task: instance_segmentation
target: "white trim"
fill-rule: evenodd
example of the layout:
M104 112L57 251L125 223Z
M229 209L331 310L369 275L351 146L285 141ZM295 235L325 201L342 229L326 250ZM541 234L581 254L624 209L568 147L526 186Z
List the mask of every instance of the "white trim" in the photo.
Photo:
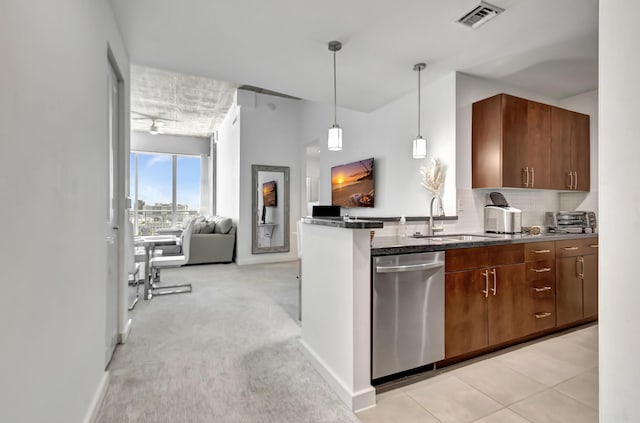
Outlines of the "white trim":
M122 331L119 333L119 337L118 342L121 344L125 344L130 334L132 325L132 319L128 319L124 326Z
M296 261L300 259L291 253L289 253L282 255L276 253L277 257L273 254L268 254L256 256L252 256L247 258L236 258L236 263L240 266L246 265L276 263Z
M106 393L109 384L110 376L108 371L105 371L102 377L85 416L82 423L93 423L95 422Z
M301 337L299 340L302 351L312 365L320 374L331 387L338 396L354 413L372 407L376 405L376 390L371 386L357 392L352 392L344 383L324 362L304 341Z

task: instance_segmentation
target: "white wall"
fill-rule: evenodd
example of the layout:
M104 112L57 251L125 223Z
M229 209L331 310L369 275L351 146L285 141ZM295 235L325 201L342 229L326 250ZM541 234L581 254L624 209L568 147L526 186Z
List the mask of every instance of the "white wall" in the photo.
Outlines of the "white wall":
M640 354L640 339L638 335L638 309L640 290L637 273L640 203L640 181L637 162L640 155L640 144L638 140L638 99L640 95L640 83L637 76L640 60L637 41L640 37L640 30L635 19L640 13L640 3L635 0L610 0L600 2L599 17L599 138L602 142L599 147L600 222L599 249L599 318L600 422L605 423L628 423L640 421L640 408L637 401L640 396L640 366L637 361Z
M224 119L217 132L218 136L216 144L216 164L215 168L216 176L216 214L221 216L230 217L237 224L239 220L240 192L240 110L236 103L234 102Z
M296 243L291 241L291 234L300 215L300 184L302 163L300 159L300 101L241 90L238 90L238 103L240 111L240 134L239 213L236 251L238 264L246 264L290 260L297 259ZM290 251L286 253L276 253L252 255L251 250L251 226L253 222L252 201L253 190L252 183L252 164L276 166L286 166L290 168L289 210L289 228L288 232Z
M368 114L338 108L338 122L343 128L343 151L331 152L326 149L327 131L333 120L332 106L309 102L304 102L302 114L302 140L303 146L317 141L321 149L319 199L321 204L331 204L331 167L371 157L375 157L375 207L371 209L364 208L344 209L343 213L353 216L398 216L403 215L426 216L431 195L420 186L420 167L429 165L432 157L439 157L448 168L443 199L447 213L452 214L455 208L455 75L452 74L436 82L422 86L422 134L428 141L428 155L426 160L416 160L412 158L412 141L417 134L417 92L409 94Z
M15 0L3 0L0 15L0 54L3 62L0 83L0 190L4 206L0 210L5 242L0 256L0 279L3 283L0 298L0 331L2 338L0 369L0 420L8 422L82 422L89 418L107 378L104 370L106 258L105 229L107 188L107 42L128 82L128 60L107 1L66 0L34 3Z

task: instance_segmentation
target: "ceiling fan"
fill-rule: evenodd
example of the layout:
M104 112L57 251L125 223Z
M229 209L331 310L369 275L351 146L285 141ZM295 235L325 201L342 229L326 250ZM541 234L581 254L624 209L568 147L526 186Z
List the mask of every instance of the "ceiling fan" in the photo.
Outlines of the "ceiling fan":
M132 117L132 120L151 120L151 124L149 128L149 134L156 135L161 133L158 127L163 125L165 121L170 121L177 122L176 119L167 118L145 114L140 112L133 111L130 113L138 115L138 117Z

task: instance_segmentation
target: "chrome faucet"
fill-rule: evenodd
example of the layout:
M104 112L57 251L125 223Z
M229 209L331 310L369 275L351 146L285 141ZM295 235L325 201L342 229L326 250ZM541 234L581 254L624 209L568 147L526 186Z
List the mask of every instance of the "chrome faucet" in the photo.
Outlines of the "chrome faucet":
M444 217L445 215L444 210L442 205L442 201L440 197L436 195L434 195L431 200L429 212L430 213L429 218L428 231L427 236L433 236L435 232L440 232L444 231L444 224L438 227L434 227L434 213L433 215L434 202L436 206L436 215L439 217Z

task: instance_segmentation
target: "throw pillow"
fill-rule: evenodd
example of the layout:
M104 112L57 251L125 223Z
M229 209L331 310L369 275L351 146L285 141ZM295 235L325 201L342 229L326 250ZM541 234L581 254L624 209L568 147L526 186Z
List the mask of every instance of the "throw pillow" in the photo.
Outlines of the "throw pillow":
M208 233L204 231L208 230L207 229L208 224L205 222L196 221L193 225L193 228L192 233L197 234L204 233Z
M214 230L215 233L225 234L229 233L233 226L233 223L231 218L221 218L220 220L216 222Z

